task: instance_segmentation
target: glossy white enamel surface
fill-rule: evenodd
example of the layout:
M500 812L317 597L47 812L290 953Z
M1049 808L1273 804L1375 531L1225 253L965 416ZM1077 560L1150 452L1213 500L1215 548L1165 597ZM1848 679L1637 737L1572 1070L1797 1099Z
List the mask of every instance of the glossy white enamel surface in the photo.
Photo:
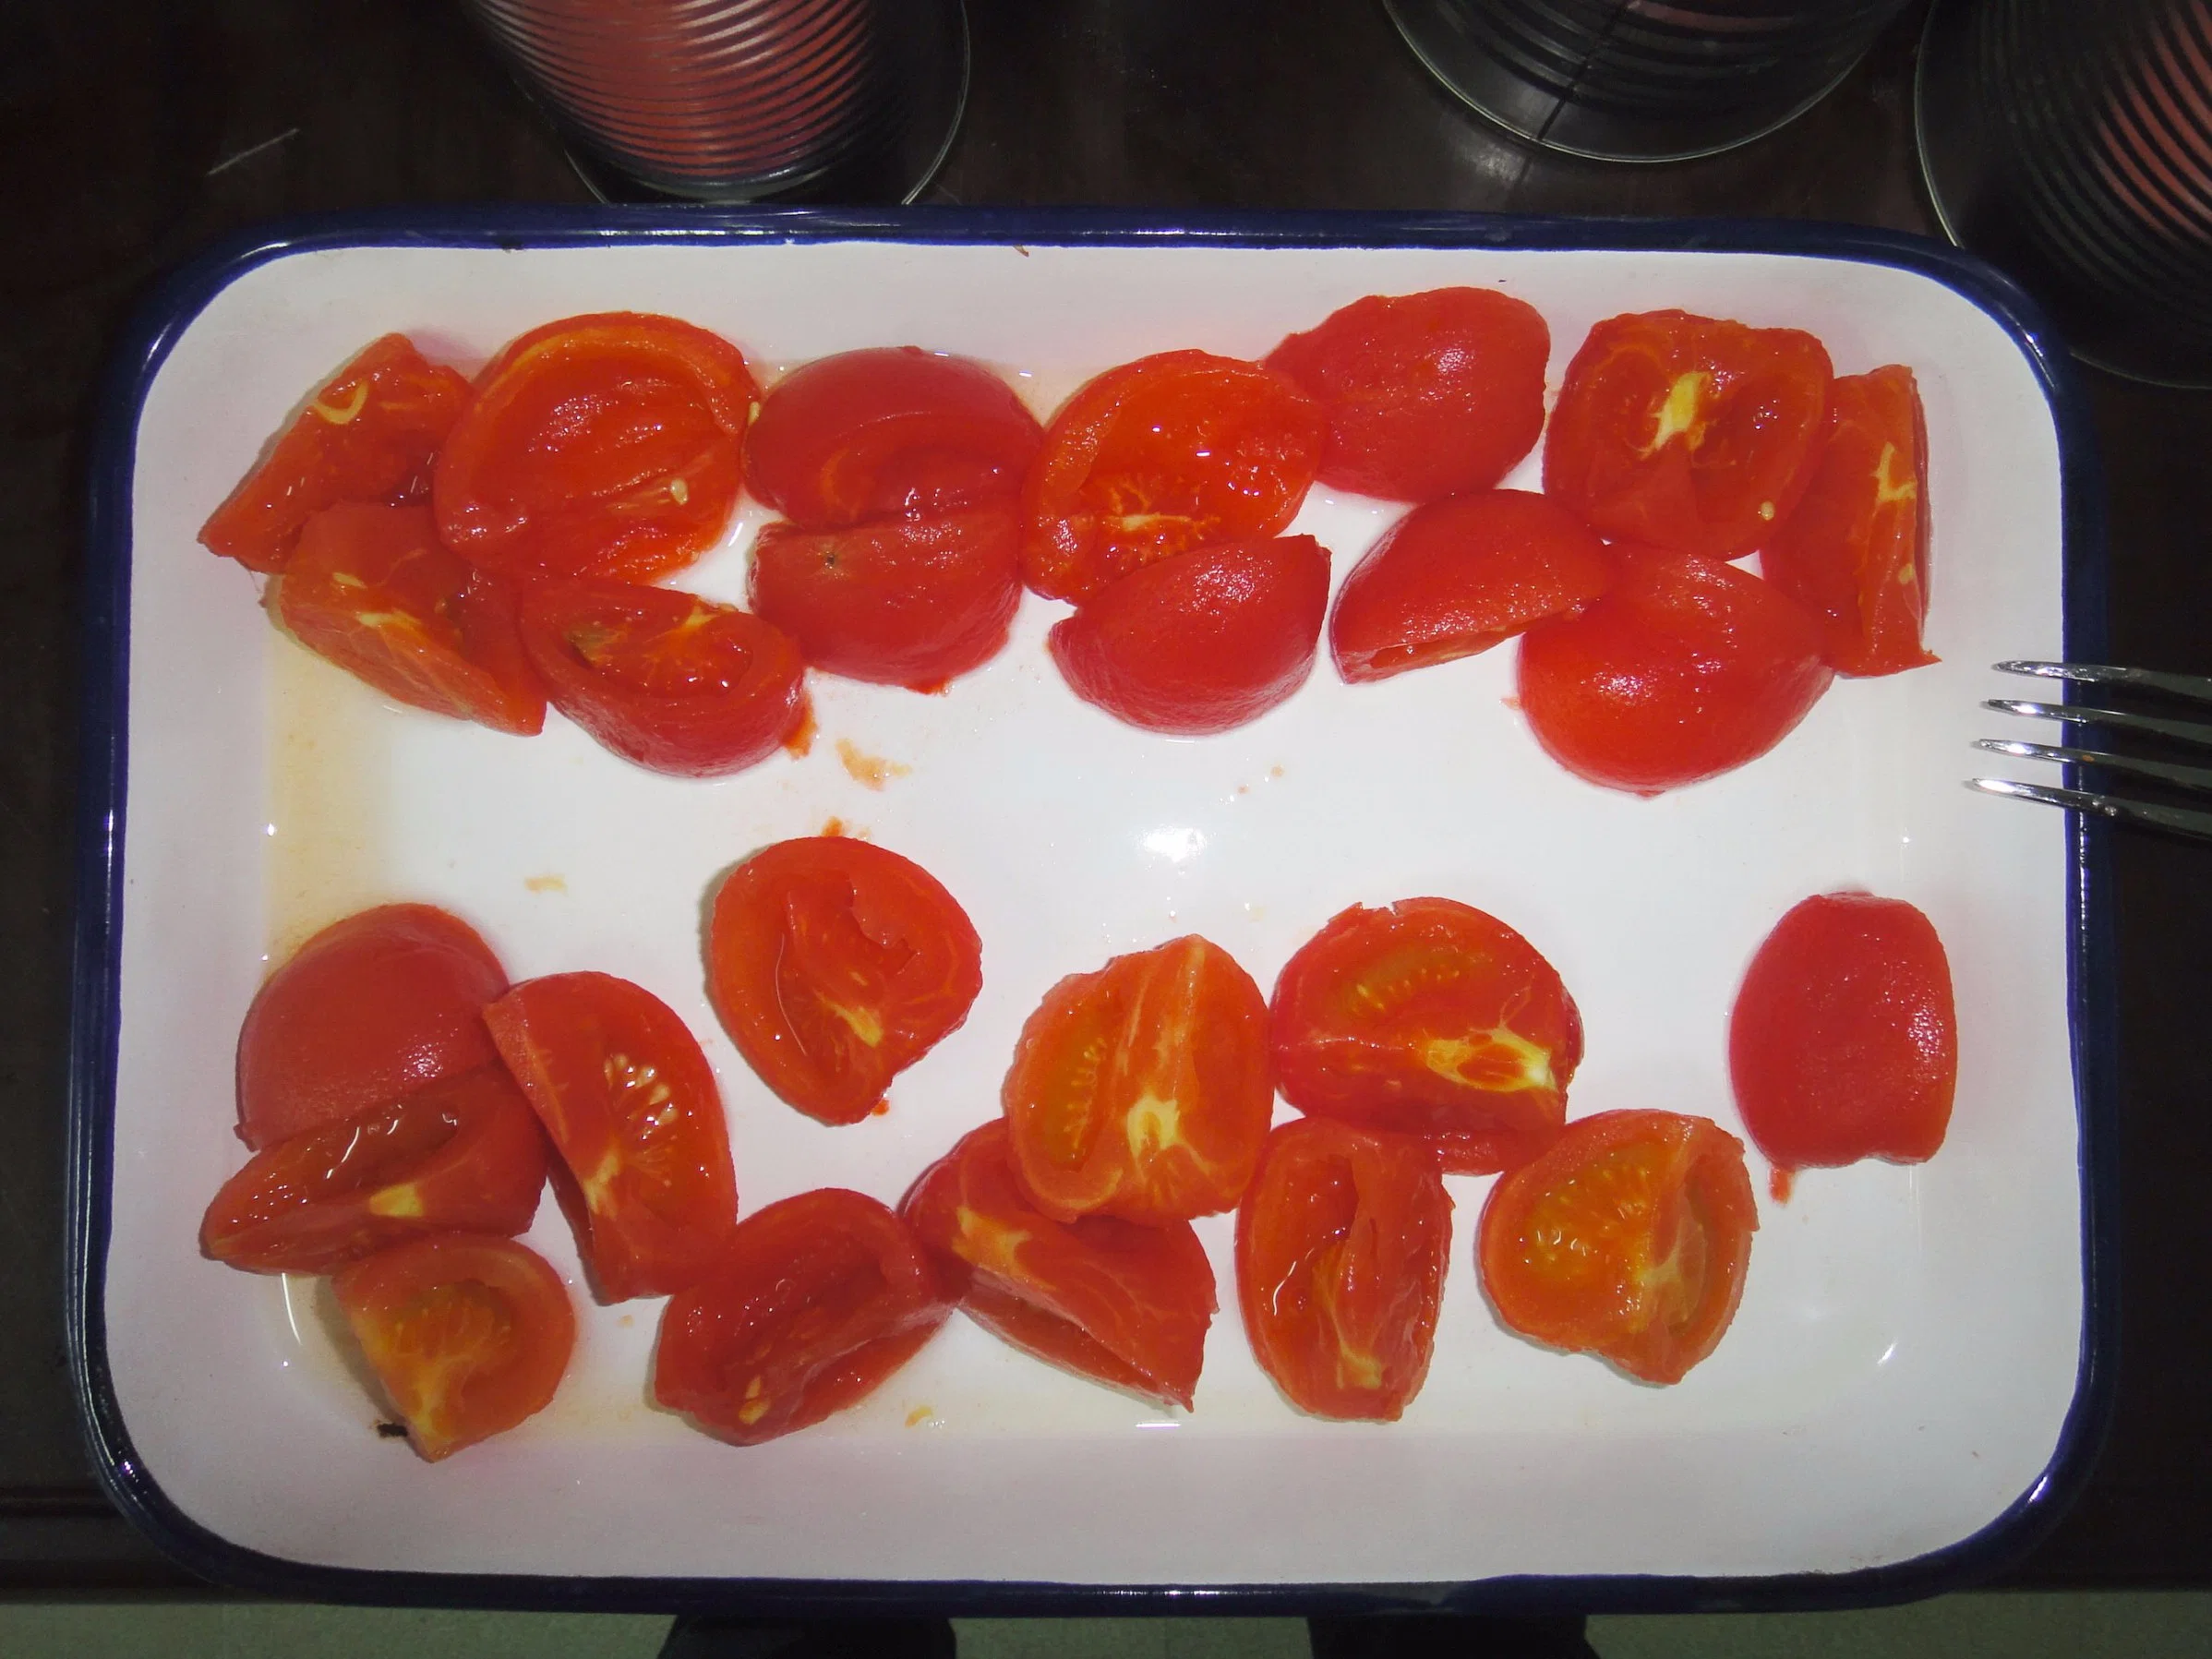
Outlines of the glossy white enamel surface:
M234 1543L303 1562L425 1570L1149 1583L1463 1581L1502 1574L1766 1574L1893 1563L1973 1534L2032 1485L2051 1457L2075 1378L2082 1307L2077 1144L2064 1008L2062 818L1963 789L1995 658L2061 655L2058 461L2051 420L2028 367L1995 322L1938 283L1888 268L1815 258L1695 254L840 245L359 250L295 255L252 270L212 301L160 371L144 408L135 493L127 875L107 1338L116 1399L147 1471L187 1516ZM726 333L765 367L860 345L915 343L1018 369L1040 414L1091 370L1168 347L1255 355L1354 296L1462 283L1500 284L1545 312L1557 374L1595 319L1664 305L1818 331L1844 373L1901 360L1918 371L1932 448L1934 668L1834 688L1778 751L1734 775L1651 801L1598 790L1549 763L1511 708L1512 649L1363 688L1342 686L1325 662L1293 700L1243 730L1196 741L1140 734L1075 701L1042 650L1059 607L1028 597L1004 655L936 698L816 678L814 747L714 784L631 770L559 719L529 741L395 708L275 634L245 572L197 547L193 532L306 391L374 334L397 329L467 369L526 326L591 309L665 310ZM1494 911L1548 954L1580 1003L1589 1040L1570 1112L1656 1105L1737 1124L1725 1078L1725 1016L1744 962L1780 912L1806 894L1857 884L1920 904L1948 944L1960 1002L1961 1087L1949 1144L1930 1164L1807 1172L1785 1206L1765 1196L1741 1315L1713 1357L1666 1390L1515 1339L1490 1316L1471 1258L1486 1180L1453 1179L1458 1221L1433 1373L1399 1425L1329 1425L1294 1414L1253 1364L1236 1317L1227 1217L1201 1222L1223 1294L1194 1413L1162 1413L1026 1359L958 1318L864 1407L807 1433L748 1451L712 1442L643 1401L657 1303L583 1308L578 1362L546 1415L434 1469L371 1431L378 1413L324 1334L318 1294L207 1264L193 1246L200 1208L244 1153L231 1133L234 1033L270 959L358 905L404 897L446 905L478 925L517 977L588 967L637 979L688 1018L721 1078L745 1208L830 1183L895 1199L923 1165L990 1112L1018 1024L1057 976L1193 930L1229 948L1265 988L1297 944L1344 905L1442 893ZM769 1097L720 1031L704 998L697 942L701 900L730 862L833 817L924 864L965 903L984 939L986 986L968 1025L895 1086L888 1115L829 1130ZM1301 518L1347 571L1394 510L1316 492ZM685 581L719 596L741 594L752 511ZM529 1238L576 1284L576 1252L551 1202Z

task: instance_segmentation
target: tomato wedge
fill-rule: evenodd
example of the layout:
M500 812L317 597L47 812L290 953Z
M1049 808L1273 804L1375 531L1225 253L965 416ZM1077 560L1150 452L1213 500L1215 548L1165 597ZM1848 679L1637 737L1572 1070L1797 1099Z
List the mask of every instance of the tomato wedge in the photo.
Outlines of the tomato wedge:
M1566 1093L1583 1053L1580 1012L1550 963L1515 930L1485 912L1449 898L1420 897L1373 909L1356 905L1340 913L1294 953L1278 979L1270 1008L1277 1071L1283 1095L1298 1110L1368 1128L1423 1136L1455 1172L1486 1173L1524 1161L1555 1137L1565 1119Z
M734 870L715 896L707 940L708 990L722 1022L751 1065L782 1100L825 1124L856 1124L875 1110L891 1080L962 1024L981 987L980 944L973 924L950 893L920 865L872 843L834 836L789 839L763 849Z
M1317 480L1333 488L1413 503L1494 487L1534 445L1543 427L1545 379L1550 347L1549 329L1533 306L1493 289L1453 287L1399 296L1366 296L1337 310L1315 329L1287 337L1265 360L1266 366L1286 375L1323 406L1328 427Z
M1743 570L1696 556L1616 547L1614 587L1578 613L1541 621L1522 636L1518 670L1521 704L1537 740L1555 760L1593 784L1651 796L1720 775L1769 751L1797 725L1832 682L1815 620L1772 585Z
M1547 498L1523 491L1492 490L1430 502L1401 518L1362 559L1341 584L1328 625L1331 651L1341 679L1363 683L1483 652L1549 616L1569 612L1604 593L1613 580L1603 545L1578 519Z
M694 1038L674 1012L641 986L603 973L575 971L527 980L485 1010L484 1018L503 1059L547 1132L573 1185L563 1192L595 1291L606 1303L673 1292L693 1281L720 1257L736 1220L737 1195L726 1123L713 1073Z
M1269 1135L1256 1175L1237 1213L1236 1263L1244 1325L1259 1364L1300 1411L1328 1418L1396 1422L1426 1378L1449 1251L1452 1210L1434 1149L1413 1137L1377 1135L1324 1119L1307 1118L1280 1124Z
M566 1290L551 1266L513 1239L455 1232L399 1244L350 1265L335 1277L332 1287L350 1328L420 1456L432 1462L518 1425L550 1404L574 1348L575 1316Z
M1043 434L1035 417L1004 379L978 362L907 346L854 351L808 363L779 379L766 396L747 439L746 456L750 490L801 529L827 531L882 517L935 515L1016 495Z
M1232 1208L1249 1184L1273 1112L1266 1004L1250 978L1224 950L1192 934L1146 951L1116 956L1096 972L1068 976L1054 985L1025 1024L1001 1094L1016 1174L1040 1210L1059 1221L1098 1213L1153 1226Z
M1545 492L1581 514L1603 535L1725 559L1761 547L1789 517L1811 479L1825 423L1832 370L1827 352L1814 336L1793 329L1759 329L1675 310L1619 316L1596 324L1569 364L1545 442Z
M1840 378L1833 383L1829 426L1807 494L1761 553L1761 574L1821 620L1824 657L1836 671L1852 676L1879 676L1936 662L1920 639L1928 606L1929 503L1926 488L1927 446L1921 404L1912 372L1902 366L1887 366L1860 376Z
M1081 602L1112 583L1158 559L1220 542L1272 536L1290 524L1313 480L1323 445L1324 422L1320 408L1286 378L1257 365L1194 350L1149 356L1108 371L1081 387L1054 416L1024 483L1024 581L1040 595Z
M271 572L285 569L303 526L313 515L343 502L394 504L427 498L431 462L469 399L469 382L454 369L428 363L404 335L391 333L375 341L321 388L256 469L238 485L198 532L202 545L257 571Z
M511 1235L526 1230L535 1215L547 1174L547 1151L539 1123L502 1066L495 1064L430 1084L405 1100L343 1123L308 1131L258 1152L220 1189L204 1216L199 1237L203 1256L249 1271L321 1273L406 1238L452 1230Z
M1179 735L1208 735L1246 723L1294 694L1310 672L1328 602L1329 556L1311 535L1234 542L1169 556L1112 583L1052 629L1047 646L1076 694L1133 726Z
M672 1297L663 1316L651 1385L656 1403L689 1416L707 1433L739 1445L757 1445L810 1425L864 1399L909 1359L944 1322L953 1304L918 1239L885 1206L856 1192L832 1188L808 1192L765 1207L738 1225L708 1276Z
M1005 643L1019 602L1018 518L1010 504L996 503L928 518L885 520L845 529L811 533L776 523L763 526L753 546L748 595L756 613L791 636L808 665L853 679L932 691L993 657Z
M1752 1140L1776 1168L1828 1167L1876 1157L1901 1162L1922 1162L1941 1148L1950 1120L1957 1071L1956 1017L1947 956L1931 921L1911 903L1861 893L1836 893L1807 898L1786 912L1755 954L1734 1004L1729 1033L1730 1071L1736 1099Z
M442 546L428 508L342 504L317 514L301 529L294 554L264 601L299 642L402 703L518 735L535 735L542 729L547 698L517 635L515 595L505 583L475 570Z
M517 576L593 576L643 582L687 565L720 540L739 491L742 439L759 392L739 349L711 332L671 318L633 313L606 313L565 319L529 331L508 345L479 375L473 396L438 456L432 493L440 532L451 548L480 567Z
M1187 1221L1148 1227L1101 1215L1055 1222L1030 1201L1013 1175L1006 1125L1001 1120L974 1130L919 1178L901 1203L899 1214L939 1257L941 1276L959 1288L958 1304L970 1317L1008 1342L1051 1364L1158 1402L1190 1409L1203 1363L1205 1340L1217 1303L1213 1273L1203 1246Z
M1549 1346L1599 1355L1632 1376L1653 1383L1675 1383L1714 1350L1737 1311L1758 1215L1740 1142L1708 1120L1662 1112L1616 1111L1577 1120L1536 1160L1499 1177L1482 1213L1478 1260L1484 1287L1498 1316L1509 1328Z
M638 765L679 776L717 775L743 769L770 755L799 728L807 713L802 663L794 642L761 618L679 591L591 578L535 583L524 596L520 619L522 642L554 705L609 750Z
M245 1016L239 1038L236 1072L240 1138L255 1150L387 1107L434 1082L496 1063L499 1058L482 1022L482 1009L508 989L506 971L480 937L463 921L434 907L404 903L360 911L318 932L264 982Z

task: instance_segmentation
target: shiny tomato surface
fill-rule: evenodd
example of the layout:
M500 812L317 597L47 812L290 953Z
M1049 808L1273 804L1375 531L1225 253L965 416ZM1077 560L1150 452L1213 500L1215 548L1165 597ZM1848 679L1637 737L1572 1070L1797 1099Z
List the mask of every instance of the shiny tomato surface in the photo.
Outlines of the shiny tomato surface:
M291 1137L257 1154L220 1189L202 1220L199 1240L203 1256L250 1271L322 1273L403 1239L450 1230L515 1235L530 1226L547 1180L548 1150L536 1118L503 1067L496 1064L430 1084L400 1102Z
M932 516L1016 496L1043 435L1038 422L1010 386L982 364L908 346L853 351L805 364L779 379L767 394L747 438L748 485L752 494L803 530L831 530L891 516Z
M529 585L519 617L522 643L554 706L616 754L649 769L679 776L713 776L740 770L772 754L799 726L807 714L802 661L789 636L756 616L685 593L605 579L551 579Z
M1485 912L1452 899L1420 896L1378 908L1354 906L1340 913L1292 956L1277 980L1270 1009L1277 1072L1283 1097L1301 1112L1425 1139L1454 1172L1485 1173L1526 1160L1556 1136L1565 1117L1567 1089L1582 1057L1581 1017L1555 968L1520 932Z
M1386 532L1342 582L1328 625L1330 649L1340 674L1347 682L1363 682L1479 653L1549 617L1570 611L1603 594L1613 580L1601 541L1578 518L1545 496L1524 491L1485 490L1419 506Z
M1396 1421L1421 1388L1429 1368L1451 1236L1451 1206L1434 1148L1414 1137L1376 1134L1319 1117L1284 1123L1273 1130L1236 1219L1236 1263L1243 1322L1259 1365L1300 1411L1328 1418Z
M1599 1355L1633 1377L1662 1384L1677 1382L1717 1346L1739 1303L1758 1215L1740 1142L1708 1120L1662 1112L1617 1110L1576 1121L1537 1159L1500 1177L1484 1208L1477 1260L1486 1295L1506 1326L1548 1346Z
M1839 378L1833 383L1829 424L1807 494L1760 554L1762 574L1821 621L1824 657L1838 672L1854 676L1883 675L1935 662L1921 640L1929 603L1927 446L1921 404L1912 372L1902 366L1887 366L1860 376Z
M758 394L741 352L714 333L668 317L607 312L550 322L514 340L480 373L471 400L437 458L433 496L439 529L451 547L479 567L515 576L590 576L643 583L690 563L720 540L739 491L742 439Z
M565 1287L549 1264L509 1237L451 1232L398 1244L345 1267L333 1280L333 1291L349 1328L419 1455L431 1462L515 1426L551 1403L574 1347L575 1316Z
M803 1193L756 1211L738 1226L705 1278L672 1297L664 1314L651 1376L655 1402L689 1416L706 1433L739 1445L756 1445L805 1427L863 1400L909 1359L947 1318L953 1304L920 1243L884 1205L855 1192L832 1188Z
M499 1054L544 1124L570 1184L563 1192L596 1293L606 1303L669 1292L692 1282L717 1260L736 1222L737 1194L726 1121L713 1072L691 1034L674 1012L641 986L603 973L574 971L525 981L484 1011Z
M498 1062L481 1011L508 989L506 970L469 925L433 906L405 904L376 908L342 920L313 936L264 982L246 1013L239 1037L236 1074L240 1137L256 1151L297 1135L387 1107L431 1083Z
M963 1023L982 984L980 940L965 911L948 891L921 867L884 848L839 836L777 842L738 865L715 895L707 938L708 989L717 1013L745 1059L782 1100L825 1124L854 1124L873 1112L893 1079Z
M1148 563L1200 547L1277 535L1294 518L1318 466L1325 429L1320 408L1286 378L1251 362L1182 350L1150 356L1109 370L1080 388L1054 416L1024 483L1022 559L1026 583L1042 595L1081 602Z
M1494 487L1533 448L1543 427L1545 379L1550 346L1549 328L1532 305L1495 290L1457 286L1401 296L1368 296L1340 308L1312 331L1288 336L1264 361L1291 379L1322 406L1328 427L1317 480L1332 488L1414 503Z
M303 526L314 515L341 503L400 504L427 499L431 462L469 399L469 382L454 369L427 362L405 336L394 333L377 339L317 392L258 466L241 482L199 531L201 544L259 572L285 569Z
M1928 916L1905 901L1848 892L1808 897L1786 912L1755 954L1737 994L1729 1027L1730 1074L1736 1099L1754 1144L1780 1170L1842 1165L1872 1156L1904 1163L1923 1161L1941 1148L1950 1119L1957 1073L1956 1014L1947 954Z
M402 703L519 735L535 735L543 728L546 693L523 649L516 622L516 594L505 582L475 570L442 546L427 506L339 505L316 515L301 529L294 555L264 600L288 631L304 644Z
M1771 584L1744 570L1695 556L1617 547L1610 550L1617 574L1610 591L1577 613L1543 621L1522 635L1518 668L1520 702L1539 744L1562 765L1594 784L1649 796L1719 775L1765 754L1796 727L1832 682L1815 620Z
M968 1316L1007 1341L1053 1364L1160 1402L1190 1409L1203 1363L1206 1335L1217 1304L1214 1277L1205 1251L1187 1221L1145 1226L1102 1215L1056 1222L1035 1207L1014 1176L1006 1126L1001 1120L973 1131L920 1177L902 1202L899 1214L939 1257L941 1272Z
M1068 976L1054 985L1025 1024L1001 1094L1016 1172L1024 1187L1044 1214L1063 1221L1098 1213L1153 1226L1232 1208L1250 1181L1272 1113L1274 1097L1265 1001L1248 975L1220 947L1193 935L1112 959L1094 972Z
M922 518L880 520L844 529L811 532L775 523L763 526L753 545L748 594L754 611L792 637L808 666L853 679L931 691L991 659L1005 643L1019 601L1018 519L1012 505L1003 502Z
M1617 317L1596 324L1569 366L1545 441L1544 491L1582 516L1603 535L1720 559L1736 558L1762 546L1790 515L1811 478L1826 418L1832 365L1821 342L1799 330L1762 329L1675 310Z
M1112 583L1052 628L1048 648L1076 694L1134 726L1177 735L1204 735L1243 725L1292 695L1309 675L1328 600L1328 555L1312 536L1303 535L1223 544L1169 556Z

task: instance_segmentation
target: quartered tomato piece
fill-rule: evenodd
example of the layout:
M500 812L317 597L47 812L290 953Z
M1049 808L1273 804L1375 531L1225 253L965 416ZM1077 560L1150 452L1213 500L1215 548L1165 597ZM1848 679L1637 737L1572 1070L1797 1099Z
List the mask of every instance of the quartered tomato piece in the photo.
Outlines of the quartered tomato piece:
M1249 976L1220 947L1193 934L1152 949L1112 958L1100 970L1062 979L1026 1022L1002 1094L1016 1172L1039 1208L1057 1220L1099 1213L1153 1226L1232 1208L1250 1181L1273 1111L1266 1004Z
M1694 783L1741 765L1772 749L1797 726L1832 682L1815 620L1771 584L1743 570L1696 556L1614 547L1615 585L1581 612L1539 622L1522 636L1519 666L1520 701L1537 741L1562 765L1594 784L1646 795Z
M1105 372L1078 390L1054 416L1024 484L1023 578L1034 591L1050 597L1084 601L1111 583L1162 558L1220 542L1275 535L1294 517L1317 468L1325 431L1321 411L1291 380L1259 365L1194 351L1152 355Z
M1299 1410L1329 1418L1396 1421L1425 1380L1449 1251L1452 1210L1434 1149L1413 1137L1373 1134L1326 1119L1306 1118L1281 1124L1269 1135L1257 1173L1238 1211L1236 1232L1237 1283L1244 1327L1258 1363Z
M1808 898L1785 914L1751 960L1730 1016L1729 1053L1732 1085L1746 1127L1761 1152L1779 1169L1835 1166L1873 1156L1905 1163L1923 1161L1939 1150L1946 1133L1956 1084L1957 1043L1954 995L1946 952L1930 920L1911 903L1861 893L1837 893Z
M1569 364L1545 442L1545 492L1584 516L1601 534L1721 559L1738 557L1763 545L1790 515L1810 480L1824 427L1832 370L1828 355L1817 338L1797 330L1764 329L1673 310L1617 317L1596 324Z
M1329 622L1330 647L1340 674L1348 682L1367 681L1480 653L1548 617L1571 610L1604 593L1612 578L1602 542L1579 520L1546 497L1522 491L1491 490L1430 502L1401 518L1365 555L1343 581Z
M264 982L246 1013L239 1037L236 1074L240 1137L255 1150L387 1106L436 1081L498 1063L481 1012L509 986L505 970L479 936L462 920L432 906L407 904L376 908L343 919L313 936Z
M507 346L479 375L474 395L437 458L433 496L439 529L450 546L477 566L511 575L586 575L643 582L689 564L720 539L739 490L742 440L758 392L740 352L723 338L672 318L607 312L562 319L529 331Z
M802 664L797 646L787 635L761 618L684 593L606 580L572 579L534 583L523 599L522 641L555 706L612 751L642 766L679 776L708 776L738 771L766 757L798 728L806 715Z
M272 572L285 568L303 525L315 514L341 503L394 504L427 499L431 461L469 399L469 382L455 370L427 362L404 335L394 333L376 340L321 389L254 471L242 481L199 531L201 544L258 571Z
M1308 677L1328 603L1328 555L1311 535L1237 542L1171 555L1110 584L1053 627L1047 641L1052 656L1076 695L1136 727L1181 735L1203 735L1243 725L1290 697Z
M918 1239L882 1203L854 1192L832 1188L805 1193L759 1209L737 1227L707 1277L672 1297L664 1315L653 1367L653 1397L662 1406L689 1415L707 1433L739 1445L755 1445L806 1427L864 1399L909 1359L943 1324L953 1304Z
M1821 619L1825 660L1839 672L1856 677L1889 674L1937 661L1920 642L1928 604L1929 504L1925 487L1927 445L1921 406L1912 371L1899 365L1833 381L1829 424L1809 487L1799 505L1761 549L1761 569L1767 579Z
M1707 1120L1653 1111L1617 1111L1576 1121L1541 1156L1499 1179L1484 1208L1478 1258L1484 1287L1500 1319L1510 1328L1552 1347L1596 1354L1641 1381L1673 1384L1713 1351L1732 1319L1741 1294L1758 1211L1739 1141Z
M287 630L304 644L402 703L519 735L535 735L542 729L547 698L518 638L515 592L501 581L475 571L441 545L428 508L343 504L317 514L301 529L294 555L265 600Z
M1005 643L1019 602L1018 519L1011 504L996 503L932 517L883 520L845 529L810 532L775 523L763 526L753 547L748 595L756 612L791 636L809 666L862 680L931 691L991 659Z
M1526 1160L1554 1137L1564 1121L1567 1090L1583 1053L1580 1012L1550 963L1516 931L1479 909L1449 899L1424 896L1375 910L1356 905L1340 913L1290 958L1276 983L1271 1011L1277 1072L1283 1095L1296 1109L1368 1128L1420 1136L1440 1153L1448 1171L1483 1174Z
M1323 406L1328 427L1317 479L1330 487L1413 503L1493 487L1533 448L1543 427L1545 379L1550 346L1549 330L1534 307L1495 290L1458 286L1400 296L1368 296L1340 308L1312 331L1288 336L1264 362L1287 376Z
M257 1154L220 1189L202 1220L201 1252L211 1259L250 1271L320 1273L407 1238L452 1230L511 1235L526 1230L535 1215L547 1174L547 1148L536 1118L503 1067L494 1064L434 1083L395 1104L292 1137Z
M1013 1176L1006 1125L1002 1120L974 1130L920 1178L903 1199L899 1212L925 1244L939 1255L941 1274L960 1288L958 1304L976 1321L1018 1348L1056 1365L1154 1401L1190 1408L1203 1363L1206 1334L1217 1304L1213 1274L1204 1248L1187 1221L1145 1226L1102 1215L1056 1222L1036 1208Z
M861 349L808 363L778 380L763 401L746 441L751 492L804 530L833 530L879 517L934 515L1016 496L1043 434L1036 419L1005 380L980 363L908 347Z
M722 1021L748 1062L779 1098L823 1123L851 1124L871 1114L893 1079L963 1023L981 986L980 942L965 911L943 885L917 864L881 847L839 836L784 840L756 854L734 870L715 895L707 942L709 992Z
M573 1186L564 1193L597 1294L606 1303L672 1292L691 1283L720 1257L736 1220L737 1195L726 1123L713 1073L694 1038L674 1012L641 986L603 973L575 971L527 980L485 1010L484 1017L501 1056L545 1127Z
M551 1267L523 1244L504 1237L453 1232L402 1243L355 1262L336 1275L332 1287L349 1327L419 1455L431 1462L513 1427L550 1404L575 1344L575 1316L565 1287Z

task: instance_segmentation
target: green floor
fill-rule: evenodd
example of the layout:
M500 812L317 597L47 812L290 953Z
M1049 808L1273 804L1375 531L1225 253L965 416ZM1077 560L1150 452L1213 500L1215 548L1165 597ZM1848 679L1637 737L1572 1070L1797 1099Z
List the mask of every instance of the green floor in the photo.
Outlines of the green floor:
M669 1621L660 1617L435 1613L238 1604L0 1602L0 1659L654 1659ZM1848 1614L1597 1618L1589 1628L1601 1659L2155 1659L2212 1654L2212 1593L1962 1595L1899 1608ZM1135 1619L1116 1621L958 1621L960 1659L1305 1659L1304 1628L1296 1620Z

